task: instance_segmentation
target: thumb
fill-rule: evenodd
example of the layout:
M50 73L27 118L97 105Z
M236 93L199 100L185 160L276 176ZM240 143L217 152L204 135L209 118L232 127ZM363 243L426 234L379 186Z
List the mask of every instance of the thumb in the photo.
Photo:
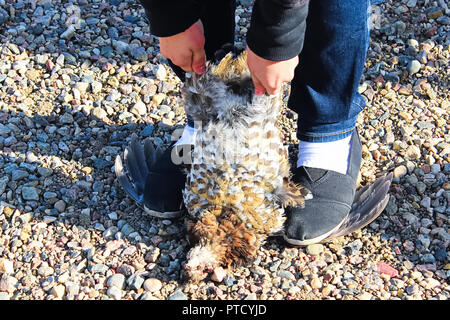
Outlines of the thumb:
M206 66L206 57L205 52L203 48L196 50L193 51L192 62L192 68L194 71L195 72L199 74L203 74L205 72Z
M255 95L263 95L266 91L265 87L262 84L256 77L252 75L252 79L255 89Z

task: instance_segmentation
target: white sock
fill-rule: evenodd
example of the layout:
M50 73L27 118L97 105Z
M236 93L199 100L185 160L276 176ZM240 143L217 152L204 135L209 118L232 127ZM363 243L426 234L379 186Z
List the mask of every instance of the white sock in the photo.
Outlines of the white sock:
M182 135L179 140L175 143L175 146L182 144L191 144L191 146L194 142L196 134L198 129L195 128L188 125L186 125L183 131Z
M304 166L335 171L343 174L347 173L349 155L350 153L350 143L352 135L340 140L329 142L311 142L299 141L299 149L297 167Z

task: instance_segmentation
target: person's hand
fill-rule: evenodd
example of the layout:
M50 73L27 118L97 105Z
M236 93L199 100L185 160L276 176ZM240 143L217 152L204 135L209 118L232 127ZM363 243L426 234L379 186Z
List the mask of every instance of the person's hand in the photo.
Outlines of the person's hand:
M298 63L298 55L288 60L282 61L271 61L258 56L247 46L247 62L255 88L255 95L262 95L266 92L270 95L277 94L281 89L282 82L288 82L292 80L294 76L294 71Z
M159 37L160 47L161 54L172 61L176 65L180 67L187 72L195 72L200 74L205 71L206 57L204 49L205 40L203 26L202 22L199 20L183 32L167 37Z

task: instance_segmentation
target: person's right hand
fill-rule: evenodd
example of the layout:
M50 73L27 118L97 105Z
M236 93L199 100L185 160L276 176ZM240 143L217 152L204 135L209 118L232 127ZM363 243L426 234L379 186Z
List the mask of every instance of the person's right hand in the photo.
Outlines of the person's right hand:
M172 61L176 65L180 67L187 72L195 72L201 74L205 71L206 57L204 49L205 40L203 26L202 22L199 20L183 32L167 37L159 37L160 47L161 54Z

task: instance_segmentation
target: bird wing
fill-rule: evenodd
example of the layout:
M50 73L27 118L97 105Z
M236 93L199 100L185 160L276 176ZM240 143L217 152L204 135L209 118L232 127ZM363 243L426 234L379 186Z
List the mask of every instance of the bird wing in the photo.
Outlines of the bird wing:
M343 236L362 228L369 224L379 216L386 206L389 200L389 190L393 176L393 174L391 173L386 176L379 178L372 184L358 190L355 196L351 211L350 212L345 221L338 230L322 241L325 242L333 238Z

